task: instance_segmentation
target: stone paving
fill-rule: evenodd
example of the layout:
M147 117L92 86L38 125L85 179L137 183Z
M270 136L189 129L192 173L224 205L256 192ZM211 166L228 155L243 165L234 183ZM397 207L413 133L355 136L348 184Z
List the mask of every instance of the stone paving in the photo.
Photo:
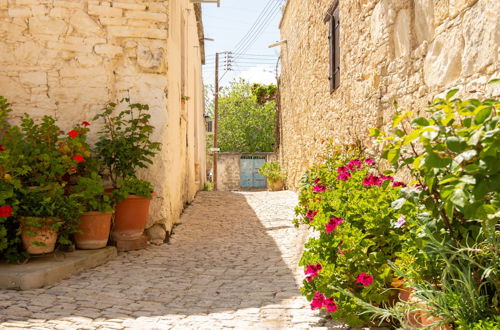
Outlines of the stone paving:
M169 243L161 246L150 246L145 250L123 253L108 263L50 287L28 291L0 291L0 329L26 328L39 329L214 329L225 328L276 329L330 327L345 328L341 325L326 322L319 312L310 310L307 302L299 293L298 289L303 278L303 272L296 265L308 232L293 227L291 223L296 196L293 192L250 192L240 193L218 192L200 192L193 203L187 208Z

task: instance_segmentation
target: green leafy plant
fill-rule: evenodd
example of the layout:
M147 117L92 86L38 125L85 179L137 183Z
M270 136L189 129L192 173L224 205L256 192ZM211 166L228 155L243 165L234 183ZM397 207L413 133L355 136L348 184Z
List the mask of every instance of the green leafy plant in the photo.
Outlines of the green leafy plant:
M117 203L125 199L130 195L134 195L146 198L151 198L153 193L153 186L148 181L142 180L132 176L120 180L117 185L117 189L114 190L112 196L113 201Z
M77 201L83 208L84 212L101 212L105 213L113 210L110 196L105 192L104 182L100 175L94 172L88 177L81 177L76 185L72 189L71 198Z
M369 315L364 315L365 309L355 298L375 306L381 306L394 300L399 291L398 279L387 262L397 259L397 254L401 252L405 241L411 238L411 232L407 229L415 226L408 217L404 217L397 211L393 209L392 204L399 196L399 190L404 184L396 181L390 175L379 175L375 169L373 160L363 158L360 152L354 148L344 150L340 148L331 148L324 157L324 162L310 169L302 181L295 224L304 223L318 233L305 244L305 251L299 264L305 267L306 277L302 291L311 302L312 309L325 307L334 319L346 321L351 325L365 324L369 319ZM343 293L343 288L352 294L354 298Z
M420 302L419 308L439 317L442 322L450 322L465 329L496 313L499 307L498 280L499 202L500 170L498 166L500 133L498 112L499 102L493 99L480 100L474 99L463 100L455 97L458 90L451 90L445 97L434 100L430 105L425 116L410 120L412 112L396 113L391 133L385 133L375 129L372 133L380 142L386 144L383 156L397 170L404 169L414 177L420 189L406 188L401 190L400 198L392 204L393 208L404 214L410 210L417 213L415 217L421 224L418 240L413 244L409 241L405 247L414 251L413 256L401 255L401 259L394 263L394 269L399 271ZM404 315L401 310L414 310L415 306L402 302L395 306L400 310L388 308L372 312L382 318L389 314L404 323ZM421 271L425 260L438 267L428 268L426 273Z
M152 159L160 148L161 144L150 140L154 129L149 123L151 116L148 112L150 107L144 104L132 103L126 98L121 100L120 105L125 106L124 110L120 111L117 115L114 115L118 104L114 103L110 103L105 107L101 113L95 116L94 120L102 119L104 124L96 145L96 151L98 156L106 167L109 178L114 188L118 188L119 181L129 177L136 177L136 171L140 168L145 168L152 163Z
M266 177L269 181L273 182L284 181L286 178L284 174L282 172L280 164L277 162L266 162L260 167L258 171L262 176Z

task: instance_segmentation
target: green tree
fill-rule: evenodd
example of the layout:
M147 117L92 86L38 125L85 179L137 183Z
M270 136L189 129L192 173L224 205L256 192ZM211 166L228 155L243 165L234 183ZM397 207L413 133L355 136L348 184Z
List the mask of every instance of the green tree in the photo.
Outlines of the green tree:
M229 86L221 89L219 93L219 109L218 140L221 151L226 152L269 152L273 151L275 140L275 127L276 105L275 97L277 89L275 85L264 86L259 84L251 84L241 79L232 82Z

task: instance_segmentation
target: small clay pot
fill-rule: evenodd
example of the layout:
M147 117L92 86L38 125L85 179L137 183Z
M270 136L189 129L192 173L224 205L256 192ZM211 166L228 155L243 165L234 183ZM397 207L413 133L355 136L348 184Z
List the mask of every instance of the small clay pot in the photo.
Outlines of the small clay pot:
M77 248L82 249L98 249L106 247L110 233L112 212L103 213L101 212L85 212L80 217L80 233L75 234L75 240Z
M111 237L114 241L125 240L135 240L141 237L146 226L149 214L149 209L151 198L146 198L134 195L130 195L124 200L117 204L115 211L115 217L111 232Z
M22 242L25 249L29 254L36 255L54 252L57 239L57 231L50 227L53 222L53 219L37 218L39 223L44 223L44 226L41 228L33 227L26 224L26 221L21 218L22 229L21 236ZM33 232L35 235L31 235Z
M282 181L268 181L268 190L271 191L279 191L283 190L284 186L284 182Z

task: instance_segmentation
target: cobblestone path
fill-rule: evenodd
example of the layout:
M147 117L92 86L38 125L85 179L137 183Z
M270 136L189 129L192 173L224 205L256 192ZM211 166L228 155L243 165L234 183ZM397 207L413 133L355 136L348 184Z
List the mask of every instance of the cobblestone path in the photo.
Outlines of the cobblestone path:
M285 191L236 193L220 192L200 192L193 203L186 210L169 243L162 246L152 246L144 250L118 254L117 258L104 265L47 288L21 292L0 290L0 329L22 328L45 329L167 329L200 328L204 329L235 328L264 329L312 328L326 325L318 313L309 309L307 301L299 294L298 288L303 278L303 272L296 266L307 232L293 228L291 223L296 197L295 193Z

